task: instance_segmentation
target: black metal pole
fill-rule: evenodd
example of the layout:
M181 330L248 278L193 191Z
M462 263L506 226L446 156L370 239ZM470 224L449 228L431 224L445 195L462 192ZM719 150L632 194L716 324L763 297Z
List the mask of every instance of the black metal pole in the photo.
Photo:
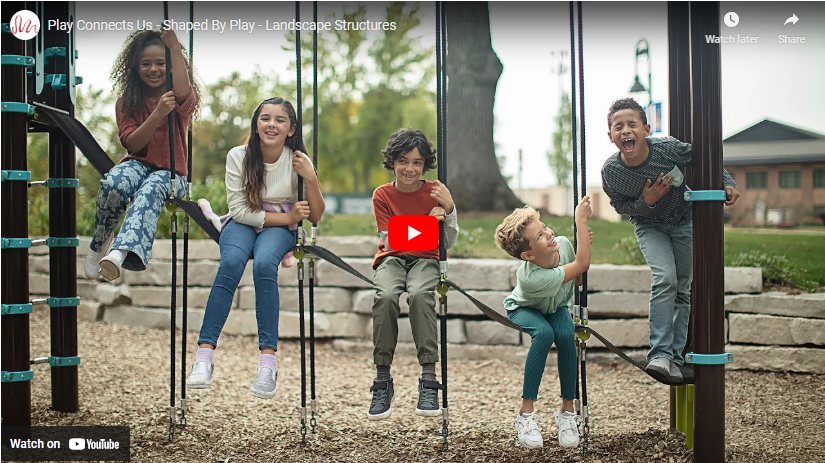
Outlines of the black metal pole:
M2 371L15 372L29 370L30 353L29 314L0 316L2 328L2 348L0 352ZM3 304L26 304L29 300L28 250L24 248L14 249L2 249L0 284L0 298ZM27 115L23 113L4 112L2 114L2 147L0 156L3 170L27 170ZM2 210L2 228L3 238L28 238L27 185L25 181L3 181L2 186L2 196L5 204ZM2 426L31 426L31 381L26 381L2 382ZM2 66L2 102L26 102L26 68L18 66ZM25 55L25 42L8 36L0 42L3 55ZM7 2L2 9L2 23L10 23L13 14L25 8L24 2Z
M687 2L668 2L668 42L669 84L669 129L670 135L686 143L691 143L692 137L691 122L691 89L689 10ZM675 388L670 387L670 429L674 430L676 426L676 409ZM690 339L692 335L693 305L691 303L691 311L687 346L691 344ZM691 168L687 167L686 184L692 184L691 173ZM695 291L691 291L691 300Z
M693 98L693 160L695 189L700 190L722 190L721 54L719 44L707 43L706 35L720 35L720 4L716 2L691 2L690 15ZM718 201L699 201L694 204L694 251L696 294L695 334L695 351L699 354L722 354L724 350L724 308L723 203ZM723 462L725 458L725 365L696 365L694 414L695 432L695 461L705 463Z

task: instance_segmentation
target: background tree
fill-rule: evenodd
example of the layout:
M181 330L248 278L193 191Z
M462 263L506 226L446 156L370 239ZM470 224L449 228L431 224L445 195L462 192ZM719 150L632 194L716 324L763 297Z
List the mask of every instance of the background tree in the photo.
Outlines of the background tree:
M556 119L556 129L552 137L553 147L553 151L547 151L547 155L549 166L555 177L557 186L562 186L569 189L572 184L572 122L571 118L572 112L571 102L568 93L564 92L561 97L561 101L559 113Z

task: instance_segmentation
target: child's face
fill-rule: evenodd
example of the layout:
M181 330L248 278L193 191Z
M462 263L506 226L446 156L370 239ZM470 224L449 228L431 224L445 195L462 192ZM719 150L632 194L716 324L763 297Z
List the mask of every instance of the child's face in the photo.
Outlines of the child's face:
M556 240L555 233L539 220L533 220L525 229L530 245L530 249L522 253L522 259L531 261L544 268L556 268L559 264L559 245Z
M644 144L644 138L650 135L650 125L644 125L638 111L633 109L623 109L613 114L611 121L611 126L608 134L611 140L624 156L627 159L631 159L637 155Z
M423 173L424 165L424 159L417 148L412 148L414 149L396 159L393 166L393 170L398 182L405 186L417 186L419 179Z
M143 49L139 63L138 72L143 83L150 89L158 89L165 90L166 80L166 71L165 48L159 45L149 45Z
M266 104L262 106L257 122L257 132L261 140L262 148L281 146L285 143L286 138L294 133L295 128L291 126L289 116L283 106L278 104Z

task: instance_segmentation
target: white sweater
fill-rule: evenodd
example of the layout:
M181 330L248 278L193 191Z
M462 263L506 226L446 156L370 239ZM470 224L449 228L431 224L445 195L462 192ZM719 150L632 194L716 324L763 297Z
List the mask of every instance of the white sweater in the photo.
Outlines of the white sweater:
M262 210L255 212L250 209L246 199L245 190L242 180L243 162L246 155L246 145L237 146L230 150L227 156L225 181L227 193L227 201L231 218L239 223L259 228L264 226L266 212ZM293 203L297 201L298 176L293 167L292 161L294 156L293 151L285 146L280 158L273 164L264 163L264 189L262 195L262 202L276 205L280 203Z

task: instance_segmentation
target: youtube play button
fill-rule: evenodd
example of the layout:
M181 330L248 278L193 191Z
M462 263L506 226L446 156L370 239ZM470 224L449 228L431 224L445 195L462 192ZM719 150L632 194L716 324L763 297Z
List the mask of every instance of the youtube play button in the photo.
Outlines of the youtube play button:
M415 215L392 216L389 221L388 232L389 247L394 250L413 251L428 251L438 249L439 230L437 218L433 216Z

